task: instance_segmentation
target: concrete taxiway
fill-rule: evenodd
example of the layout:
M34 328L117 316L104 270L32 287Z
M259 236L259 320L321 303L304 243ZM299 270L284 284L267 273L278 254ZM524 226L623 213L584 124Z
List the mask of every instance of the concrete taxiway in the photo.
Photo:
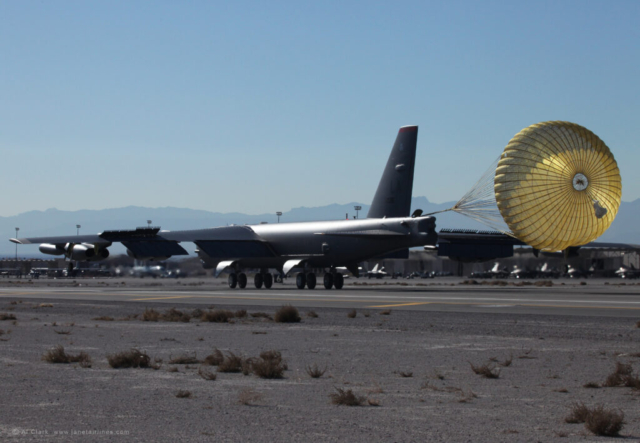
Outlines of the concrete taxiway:
M300 290L290 281L276 285L271 289L229 289L223 280L190 278L177 281L172 280L110 279L98 280L90 279L73 281L63 280L18 281L0 283L0 297L55 300L79 300L201 304L205 305L276 306L287 304L308 308L343 308L465 312L634 317L640 316L640 285L614 280L556 280L552 286L535 286L535 280L519 287L520 282L509 281L506 286L497 285L495 281L487 281L482 284L464 284L464 280L455 278L441 279L433 283L396 280L367 280L351 281L341 290L326 290L322 288Z

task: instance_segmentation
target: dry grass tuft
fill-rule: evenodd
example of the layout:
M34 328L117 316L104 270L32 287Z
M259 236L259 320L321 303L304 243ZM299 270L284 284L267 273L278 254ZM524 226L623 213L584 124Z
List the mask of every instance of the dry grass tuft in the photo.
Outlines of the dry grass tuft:
M258 359L251 360L250 366L250 370L256 375L261 378L270 379L278 379L283 378L283 374L285 367L281 360L275 359L266 359L268 360L262 358Z
M242 310L237 310L234 314L235 317L238 318L246 318L247 316L247 311L244 309L240 309Z
M621 411L617 411L605 409L603 405L598 405L589 411L585 421L585 427L595 435L604 436L609 436L613 437L618 436L624 425L624 413Z
M215 366L217 366L224 361L224 357L223 353L219 350L215 349L212 354L211 354L206 357L205 358L202 363L206 365Z
M174 373L180 372L178 368L174 366L175 367L170 367L167 371L167 372Z
M191 317L194 318L201 318L204 313L203 309L197 308L191 312Z
M160 318L161 320L171 322L189 322L192 317L188 314L182 312L172 307L171 309L162 314Z
M198 369L198 373L203 379L212 381L217 379L217 374L201 367Z
M582 386L585 388L587 388L596 389L601 387L598 383L594 382L589 382Z
M399 371L398 373L401 377L405 378L409 378L413 377L413 372L409 372Z
M273 318L269 315L267 313L261 312L255 312L257 313L252 313L249 315L253 318L263 318L269 320L273 320Z
M71 330L66 330L63 329L59 330L54 330L55 333L62 335L67 335L71 334Z
M180 390L174 395L178 398L192 398L192 394L190 391Z
M218 364L218 372L229 373L237 373L242 371L243 361L242 357L236 355L231 352L228 352L228 355L224 357L223 361Z
M146 368L159 369L159 365L152 363L150 358L146 353L134 348L128 351L124 351L114 354L107 355L108 364L113 368Z
M486 364L481 366L475 366L469 362L473 372L486 378L491 379L495 379L499 378L500 370L495 368L493 365Z
M582 402L575 402L571 404L570 414L563 420L567 423L573 423L571 424L580 423L584 423L586 420L590 412L589 408Z
M326 371L326 367L322 370L314 363L313 367L311 366L307 366L306 369L307 374L312 378L319 378L323 376Z
M109 316L101 316L99 317L94 318L91 320L98 321L114 321L114 318Z
M182 364L186 365L191 364L197 364L201 362L197 359L196 354L193 355L195 356L191 356L185 355L174 358L170 358L169 364Z
M329 394L332 402L332 403L337 405L354 406L360 406L366 401L366 397L355 395L351 389L346 390L341 388L336 388L336 393Z
M389 315L391 314L391 310L388 309L388 310L381 311L379 314L382 315Z
M142 315L142 320L145 321L157 322L160 318L160 313L156 311L153 309L145 309L144 313Z
M357 314L357 312L354 308L353 310L349 311L347 315L348 318L356 318Z
M204 313L200 317L202 321L210 322L223 323L229 322L229 319L234 317L233 312L227 310L219 309L211 310Z
M602 386L605 387L610 387L625 386L628 378L633 377L633 370L631 365L620 362L616 362L616 367L614 371L608 376Z
M367 401L370 406L380 406L380 401L376 399L368 399Z
M301 319L298 310L294 307L290 305L283 306L275 313L274 318L275 322L286 323L296 323L301 321Z
M42 303L38 306L42 308L45 307L53 307L53 304L47 303Z
M0 313L0 321L16 320L16 318L14 314L2 313Z
M42 360L46 361L50 363L61 363L65 364L72 363L79 363L81 367L86 368L91 368L91 359L89 355L84 352L80 352L78 355L67 354L64 349L63 345L59 345L47 351L42 357Z
M503 367L507 367L511 366L513 358L513 357L512 353L509 358L504 360L503 362L498 362L499 365Z
M261 400L264 396L264 395L251 389L245 389L239 392L238 399L239 403L245 405L252 405L256 402Z
M314 311L310 311L308 312L307 312L306 316L310 318L318 318L318 314Z
M637 321L635 326L636 328L640 328L640 321Z

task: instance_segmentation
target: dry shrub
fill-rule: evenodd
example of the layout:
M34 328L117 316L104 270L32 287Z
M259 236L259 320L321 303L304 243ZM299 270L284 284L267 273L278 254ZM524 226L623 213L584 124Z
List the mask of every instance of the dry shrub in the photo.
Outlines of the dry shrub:
M150 321L155 322L159 321L160 317L160 313L156 311L153 309L149 309L147 308L142 315L142 320L145 321Z
M628 378L633 376L632 374L633 370L631 365L620 362L616 362L616 367L614 371L608 376L603 384L603 387L611 387L624 386Z
M368 399L367 401L370 406L380 406L380 401L376 399Z
M413 376L413 372L405 372L401 371L397 373L404 378L409 378Z
M635 326L636 328L640 328L640 321L637 321Z
M387 310L382 311L378 314L383 315L389 315L391 314L391 310L387 309Z
M243 361L242 357L236 355L231 352L228 352L228 355L224 357L223 361L218 364L218 372L229 373L236 373L242 371Z
M573 423L571 424L580 423L584 423L586 420L590 412L589 408L582 402L575 402L571 404L570 414L563 420L567 423Z
M585 388L589 388L594 389L600 388L600 386L598 383L594 382L589 382L582 386Z
M170 309L161 315L160 319L164 321L175 322L189 322L192 317L188 314L182 312L174 308Z
M246 318L248 314L247 313L246 309L240 309L235 312L234 315L237 318Z
M219 350L215 349L212 354L211 354L206 357L205 358L202 363L206 365L215 366L217 366L224 361L224 357L223 353Z
M325 366L325 368L321 370L317 365L318 364L314 364L312 368L312 366L307 366L306 369L307 374L312 378L320 378L325 373L327 368Z
M191 316L194 318L201 318L204 313L203 309L197 308L191 312Z
M259 377L267 379L278 379L283 378L283 373L285 368L281 362L276 360L271 360L257 359L251 362L251 371Z
M180 390L174 395L178 398L190 398L192 397L192 393L190 391Z
M347 315L348 318L356 318L357 314L357 312L354 308L353 310L349 311Z
M53 307L53 304L47 303L42 303L38 306L41 307Z
M583 285L587 285L587 282L582 281L581 283L580 281L580 285L585 286Z
M2 313L0 313L0 321L16 320L16 318L14 314Z
M91 320L98 321L114 321L114 318L109 316L101 316L99 317L94 318Z
M202 367L198 368L198 373L203 379L212 381L216 380L217 376L218 375Z
M54 330L55 333L62 335L67 335L71 334L71 330Z
M314 311L310 311L308 312L307 312L306 316L310 318L318 318L318 314Z
M42 356L42 360L46 361L50 363L62 363L66 364L71 363L79 363L81 367L87 368L91 368L91 359L89 355L84 352L80 352L78 355L67 354L64 349L63 345L58 345L48 351Z
M159 365L152 363L150 358L146 353L134 348L128 351L124 351L114 354L107 355L109 365L113 368L147 368L158 369Z
M252 389L244 389L239 393L238 398L239 403L245 405L251 405L255 402L259 401L264 397L262 393L257 392Z
M255 312L257 313L252 313L249 315L253 318L262 318L270 320L273 320L271 316L266 313L262 312Z
M366 397L355 395L351 389L334 388L336 389L336 393L329 394L332 402L332 403L337 405L354 406L360 406L366 401Z
M169 363L172 364L186 364L184 365L192 364L196 364L200 363L198 359L196 358L196 354L193 355L195 356L191 356L185 355L174 358L169 357L171 358L170 359Z
M370 313L368 312L364 312L363 315L365 318L369 318L370 317Z
M274 315L274 321L282 323L296 323L301 321L301 319L298 310L294 307L290 305L285 305L280 308Z
M553 286L553 282L549 280L545 280L541 281L537 281L533 284L538 287L543 287L543 286L547 287L551 287Z
M585 421L585 427L590 431L596 435L603 436L609 436L613 437L618 436L624 425L624 413L621 411L617 411L605 409L603 405L598 405L589 411Z
M219 309L211 310L206 312L202 314L201 319L203 321L221 323L229 322L229 319L234 317L233 312L227 310Z
M178 368L174 366L175 367L170 367L167 371L167 372L174 373L180 372Z
M498 362L499 365L503 367L507 367L511 366L513 358L513 355L510 355L510 357L502 362Z
M486 364L481 366L474 366L471 362L470 365L474 373L475 373L489 379L495 379L499 378L500 370L495 368L493 365Z

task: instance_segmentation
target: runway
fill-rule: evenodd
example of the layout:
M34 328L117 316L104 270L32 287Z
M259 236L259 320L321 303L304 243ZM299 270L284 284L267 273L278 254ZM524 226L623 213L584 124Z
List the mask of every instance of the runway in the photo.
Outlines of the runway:
M558 282L551 287L517 286L462 285L460 280L450 280L446 283L422 284L387 281L386 283L348 284L340 291L319 289L311 290L298 290L292 282L277 285L270 289L229 289L221 280L187 280L182 282L168 281L145 283L139 280L127 279L118 282L87 279L73 285L58 281L53 284L45 280L31 283L16 284L0 287L0 298L100 301L197 304L201 305L276 306L287 304L308 308L321 308L392 309L396 310L505 313L629 317L640 317L640 286L613 281L590 281L582 286L579 282Z

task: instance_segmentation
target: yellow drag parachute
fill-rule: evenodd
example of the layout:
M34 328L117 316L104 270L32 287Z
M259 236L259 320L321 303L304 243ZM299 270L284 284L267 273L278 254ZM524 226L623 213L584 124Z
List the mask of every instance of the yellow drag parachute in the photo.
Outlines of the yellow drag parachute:
M536 124L524 129L509 142L499 160L495 170L494 183L495 200L502 217L515 237L537 249L549 251L557 251L591 242L605 232L615 218L621 202L621 178L617 164L610 150L600 138L586 128L569 122L553 121Z

